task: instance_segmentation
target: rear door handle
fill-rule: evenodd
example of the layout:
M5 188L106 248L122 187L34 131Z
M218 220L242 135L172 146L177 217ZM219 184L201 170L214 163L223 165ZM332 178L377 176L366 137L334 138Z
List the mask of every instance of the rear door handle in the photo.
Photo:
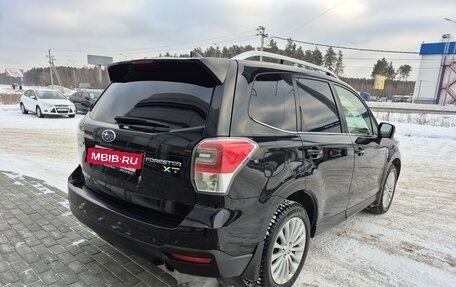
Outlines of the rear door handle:
M363 156L365 153L365 151L363 147L358 147L355 149L355 153L359 156Z

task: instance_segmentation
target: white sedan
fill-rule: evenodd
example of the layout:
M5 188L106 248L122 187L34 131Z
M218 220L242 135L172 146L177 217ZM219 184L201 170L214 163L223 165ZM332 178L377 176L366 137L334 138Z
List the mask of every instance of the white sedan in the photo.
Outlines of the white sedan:
M40 89L32 89L25 91L20 100L20 108L22 113L26 115L29 111L36 113L37 117L41 118L47 115L67 115L70 117L74 117L76 113L76 109L73 103L68 100L65 96L56 90L38 88Z

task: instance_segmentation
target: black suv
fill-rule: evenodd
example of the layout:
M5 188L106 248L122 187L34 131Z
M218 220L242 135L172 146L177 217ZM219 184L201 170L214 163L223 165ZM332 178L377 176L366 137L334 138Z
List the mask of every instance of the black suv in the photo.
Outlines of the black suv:
M395 127L386 123L379 124L357 92L336 77L332 72L305 62L274 54L251 51L230 59L202 58L137 60L113 64L108 68L111 83L78 127L79 165L69 178L69 199L72 211L76 217L110 243L135 251L157 263L184 273L214 277L240 277L250 282L265 286L291 286L299 275L306 257L310 238L324 231L366 208L375 213L385 213L390 207L401 166L398 144L393 138ZM259 57L279 63L248 60Z

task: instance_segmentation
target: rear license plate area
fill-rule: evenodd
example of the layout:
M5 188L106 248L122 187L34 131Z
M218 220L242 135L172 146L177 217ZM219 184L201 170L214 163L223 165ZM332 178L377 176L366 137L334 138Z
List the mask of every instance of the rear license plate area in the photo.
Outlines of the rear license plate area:
M128 152L111 149L99 146L95 146L94 148L88 148L86 155L86 163L93 164L103 166L126 173L133 175L136 175L142 170L144 154L140 153Z

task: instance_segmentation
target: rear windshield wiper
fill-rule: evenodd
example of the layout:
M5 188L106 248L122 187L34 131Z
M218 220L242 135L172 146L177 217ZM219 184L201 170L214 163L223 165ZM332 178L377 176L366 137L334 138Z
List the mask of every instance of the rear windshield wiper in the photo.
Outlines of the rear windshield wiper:
M115 119L117 123L127 125L141 125L158 127L167 128L169 129L170 127L168 124L158 121L148 119L132 117L124 116L118 116L113 119Z

